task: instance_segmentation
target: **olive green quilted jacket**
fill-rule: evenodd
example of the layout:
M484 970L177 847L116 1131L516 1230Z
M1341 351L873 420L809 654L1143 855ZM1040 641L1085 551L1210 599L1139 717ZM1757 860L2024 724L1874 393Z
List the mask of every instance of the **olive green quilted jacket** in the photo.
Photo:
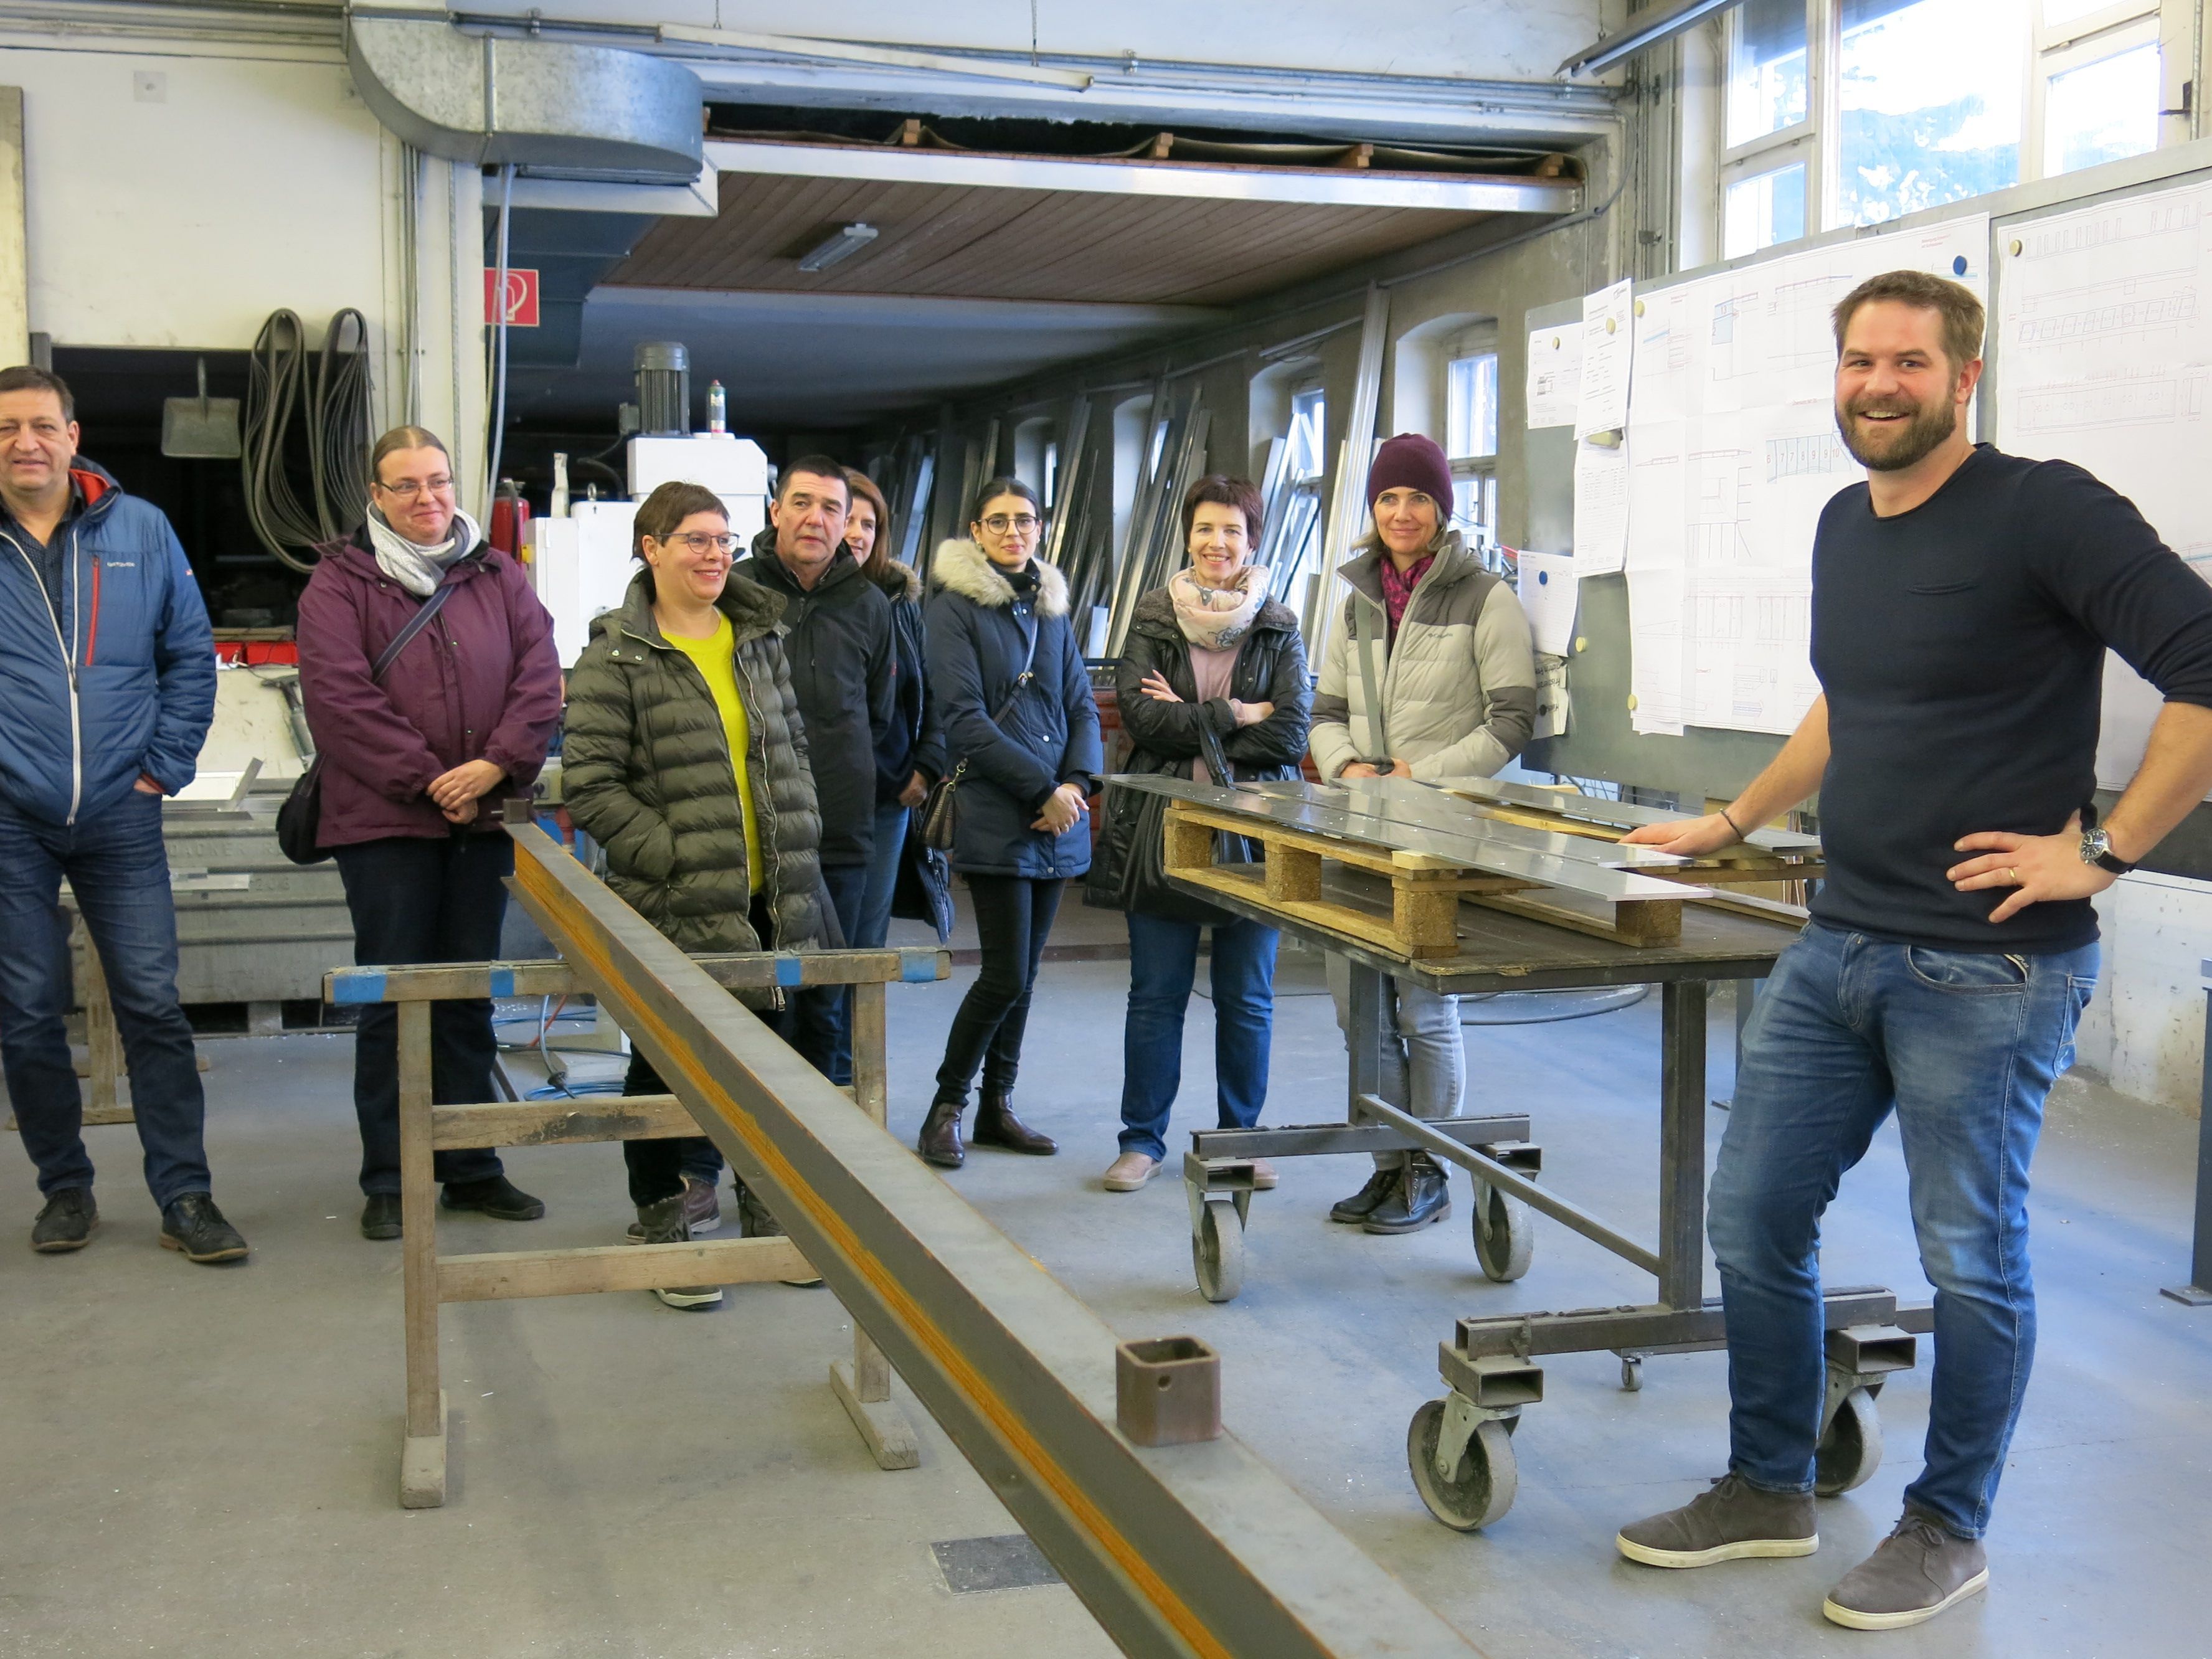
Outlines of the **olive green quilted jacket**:
M619 610L599 617L568 680L562 763L563 796L573 822L606 849L609 886L673 942L691 954L817 948L830 943L817 858L822 824L801 722L777 628L784 602L764 588L733 574L718 604L733 624L737 669L750 727L748 774L766 870L763 892L775 919L775 939L763 945L752 927L745 840L725 729L705 681L690 659L666 641L653 619L651 573L640 572Z

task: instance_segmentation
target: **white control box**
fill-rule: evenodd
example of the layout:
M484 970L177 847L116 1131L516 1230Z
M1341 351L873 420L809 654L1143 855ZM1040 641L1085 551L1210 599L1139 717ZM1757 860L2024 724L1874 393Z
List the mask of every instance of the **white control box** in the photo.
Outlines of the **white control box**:
M568 518L535 518L531 521L532 552L530 566L534 589L553 618L556 648L564 669L573 666L589 641L590 623L598 615L619 607L638 567L631 556L635 503L626 501L575 501Z
M696 434L687 436L635 436L628 441L628 482L631 497L641 500L661 483L672 481L697 483L720 495L765 497L769 494L768 459L758 443L725 434Z

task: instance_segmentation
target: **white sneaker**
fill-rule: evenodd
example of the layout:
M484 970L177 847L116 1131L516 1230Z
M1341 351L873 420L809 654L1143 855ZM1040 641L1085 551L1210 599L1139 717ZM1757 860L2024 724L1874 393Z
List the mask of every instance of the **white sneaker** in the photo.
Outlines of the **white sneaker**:
M1140 1189L1160 1169L1160 1161L1140 1152L1125 1152L1116 1158L1105 1173L1103 1182L1106 1190L1112 1192L1132 1192Z

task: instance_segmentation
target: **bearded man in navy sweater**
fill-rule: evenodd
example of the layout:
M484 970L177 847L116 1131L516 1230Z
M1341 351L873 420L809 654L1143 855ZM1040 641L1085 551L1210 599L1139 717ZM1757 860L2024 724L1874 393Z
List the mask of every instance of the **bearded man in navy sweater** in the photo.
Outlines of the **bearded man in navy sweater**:
M1899 1121L1920 1257L1936 1291L1934 1364L1924 1466L1888 1539L1830 1592L1822 1612L1846 1627L1887 1630L1923 1621L1987 1586L1984 1534L2032 1362L2036 1324L2026 1233L2028 1172L2050 1085L2071 1062L2074 1033L2099 971L2093 896L2142 860L2212 787L2212 592L2124 498L2070 463L2027 461L1970 441L1962 422L1982 368L1983 307L1961 286L1902 270L1870 279L1837 306L1836 416L1845 444L1870 475L1827 503L1813 548L1812 661L1824 691L1772 764L1723 811L1628 836L1685 855L1716 851L1817 792L1828 872L1804 933L1783 953L1746 1029L1731 1115L1710 1191L1710 1229L1725 1300L1732 1402L1730 1472L1687 1505L1623 1528L1617 1547L1629 1559L1665 1568L1810 1553L1818 1547L1812 1487L1825 1391L1817 1224L1842 1180L1893 1109ZM2103 663L2111 647L2167 699L2134 778L2101 828L2092 807Z

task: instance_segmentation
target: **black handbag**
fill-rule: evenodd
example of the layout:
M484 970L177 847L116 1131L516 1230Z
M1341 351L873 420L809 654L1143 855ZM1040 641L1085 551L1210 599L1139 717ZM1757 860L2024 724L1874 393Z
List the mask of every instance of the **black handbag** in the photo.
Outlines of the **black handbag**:
M939 779L928 790L920 813L921 835L926 847L946 854L952 851L957 835L957 788L968 770L969 761L963 757L950 775ZM990 717L994 726L1000 725L1033 677L1032 669L1042 622L1035 617L1027 633L1027 650L1023 665L1006 700Z
M946 854L925 842L919 812L908 813L903 845L891 901L891 915L896 918L929 922L941 944L950 939L954 918L951 872Z
M1222 925L1235 920L1231 914L1170 883L1164 866L1164 820L1173 798L1148 791L1117 791L1128 812L1126 832L1115 837L1121 853L1121 864L1099 887L1109 907L1158 919L1200 925ZM1201 755L1217 787L1228 787L1234 775L1215 732L1208 727L1201 732ZM1244 836L1218 830L1214 842L1216 867L1253 863L1250 843Z
M309 866L331 857L330 850L319 845L321 759L319 752L289 792L276 815L276 834L280 850L294 864ZM372 668L372 682L380 681L403 650L433 619L453 588L443 584L429 596L377 659Z

